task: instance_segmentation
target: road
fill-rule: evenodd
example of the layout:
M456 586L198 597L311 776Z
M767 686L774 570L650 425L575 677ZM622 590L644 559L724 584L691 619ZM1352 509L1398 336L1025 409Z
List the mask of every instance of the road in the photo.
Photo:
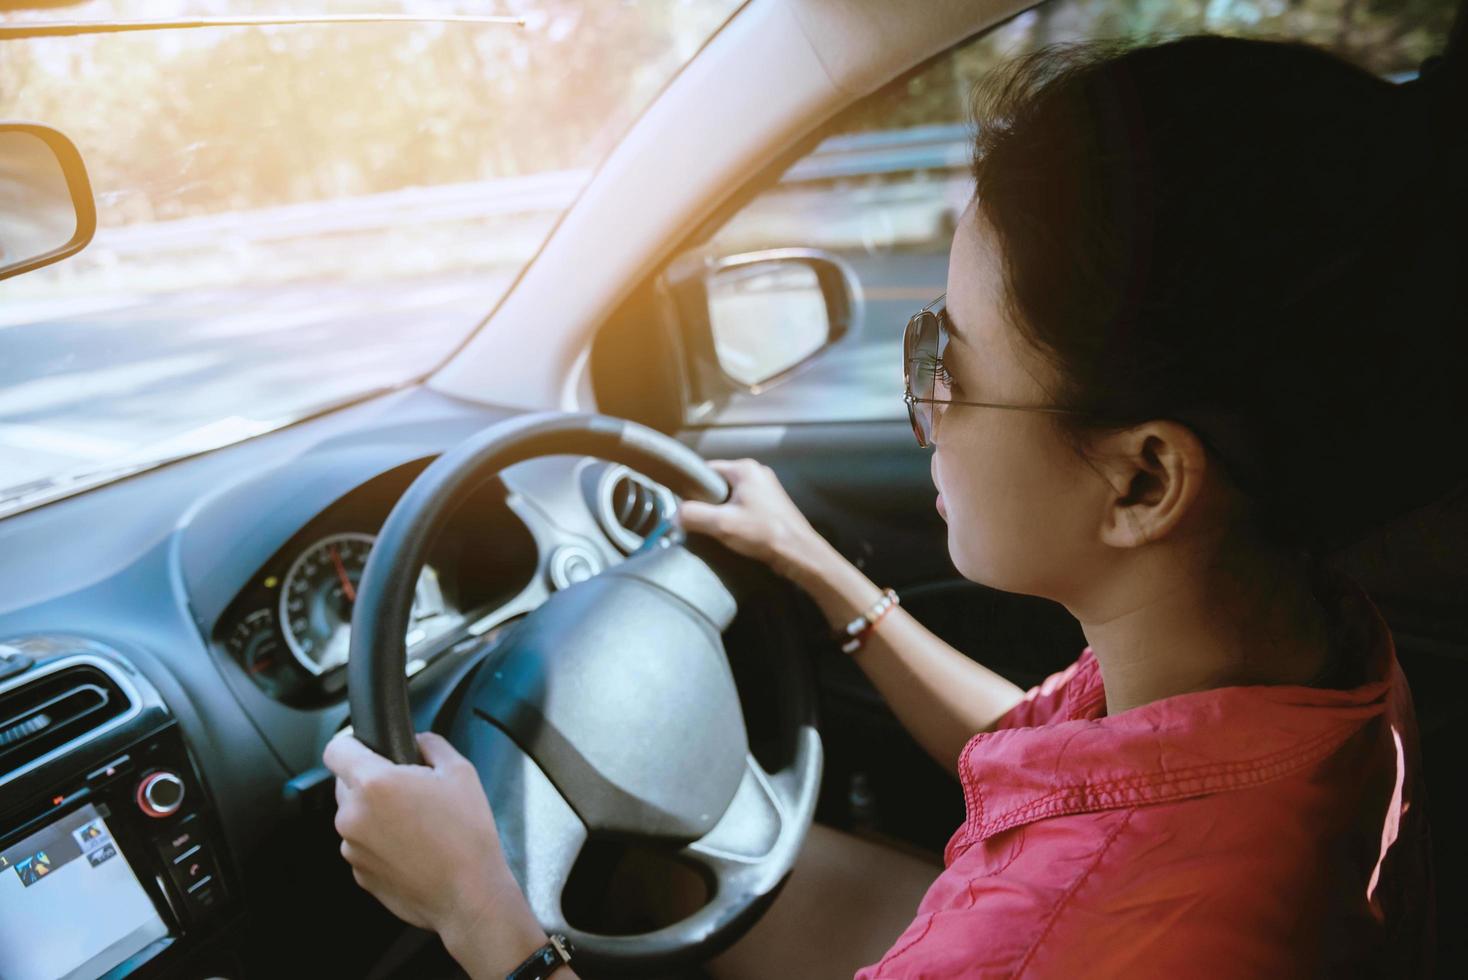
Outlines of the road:
M459 279L361 287L321 286L277 287L263 294L240 290L164 295L112 296L17 324L18 310L0 309L0 486L12 486L80 467L111 462L192 438L203 425L222 435L257 431L311 406L423 374L437 364L479 321L499 288L482 280Z
M422 375L441 362L484 315L503 283L461 277L373 285L290 285L262 292L236 289L186 293L89 296L43 306L12 305L0 309L0 490L181 445L200 436L236 437L261 431L311 406ZM726 406L727 421L756 417L901 417L898 341L906 316L942 290L947 255L899 253L851 257L867 297L866 316L848 339L786 384ZM853 401L852 383L871 394Z

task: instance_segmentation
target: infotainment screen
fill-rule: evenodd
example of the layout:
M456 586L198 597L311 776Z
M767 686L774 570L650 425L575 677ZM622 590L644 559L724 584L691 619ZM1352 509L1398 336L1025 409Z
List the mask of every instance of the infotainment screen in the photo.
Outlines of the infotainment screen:
M8 980L94 980L169 933L167 927L116 843L96 806L88 804L0 852L0 977Z

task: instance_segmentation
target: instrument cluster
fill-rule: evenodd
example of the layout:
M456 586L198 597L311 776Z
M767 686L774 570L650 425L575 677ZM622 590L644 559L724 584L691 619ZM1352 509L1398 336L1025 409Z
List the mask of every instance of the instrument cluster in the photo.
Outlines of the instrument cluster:
M345 689L352 614L358 588L379 527L420 466L388 473L343 497L296 534L258 572L225 611L212 635L251 681L267 695L284 703L306 706L338 699ZM476 635L473 627L520 592L536 573L537 551L531 534L505 504L503 485L495 479L466 501L451 518L435 542L418 577L407 637L409 675L417 672L459 640Z

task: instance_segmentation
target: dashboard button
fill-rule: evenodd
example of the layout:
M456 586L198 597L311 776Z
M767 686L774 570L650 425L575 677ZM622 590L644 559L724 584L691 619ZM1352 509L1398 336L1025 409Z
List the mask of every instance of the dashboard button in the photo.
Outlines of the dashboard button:
M588 549L579 545L568 544L558 547L552 554L549 564L549 573L552 583L556 589L563 589L594 576L602 570L602 564L598 557Z
M177 812L181 806L185 795L185 785L177 774L165 769L148 774L139 782L136 795L136 800L140 809L147 815L154 818L166 818Z
M186 890L183 895L184 901L192 919L196 921L204 919L223 898L223 891L217 880L212 879L196 884L192 891Z
M183 819L173 831L155 838L154 843L165 864L171 865L182 855L199 845L202 841L198 817L191 814Z
M204 882L213 880L215 872L214 864L207 848L196 845L196 849L186 856L181 856L169 869L170 876L181 891L188 894L198 887L202 887Z
M123 755L87 774L86 780L89 785L100 785L116 777L124 774L132 769L131 756Z

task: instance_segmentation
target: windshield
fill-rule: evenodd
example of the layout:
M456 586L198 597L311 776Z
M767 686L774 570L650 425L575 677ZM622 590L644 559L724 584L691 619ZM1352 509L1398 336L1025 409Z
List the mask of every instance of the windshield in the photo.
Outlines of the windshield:
M86 161L98 207L98 235L82 253L59 264L0 283L0 515L169 459L237 441L366 394L417 380L437 366L480 324L625 128L737 5L737 0L499 0L495 4L380 0L372 3L311 3L310 13L519 14L525 25L401 22L216 28L0 41L0 118L45 122L72 137ZM96 1L0 16L0 23L278 14L285 5L201 0L166 2Z

